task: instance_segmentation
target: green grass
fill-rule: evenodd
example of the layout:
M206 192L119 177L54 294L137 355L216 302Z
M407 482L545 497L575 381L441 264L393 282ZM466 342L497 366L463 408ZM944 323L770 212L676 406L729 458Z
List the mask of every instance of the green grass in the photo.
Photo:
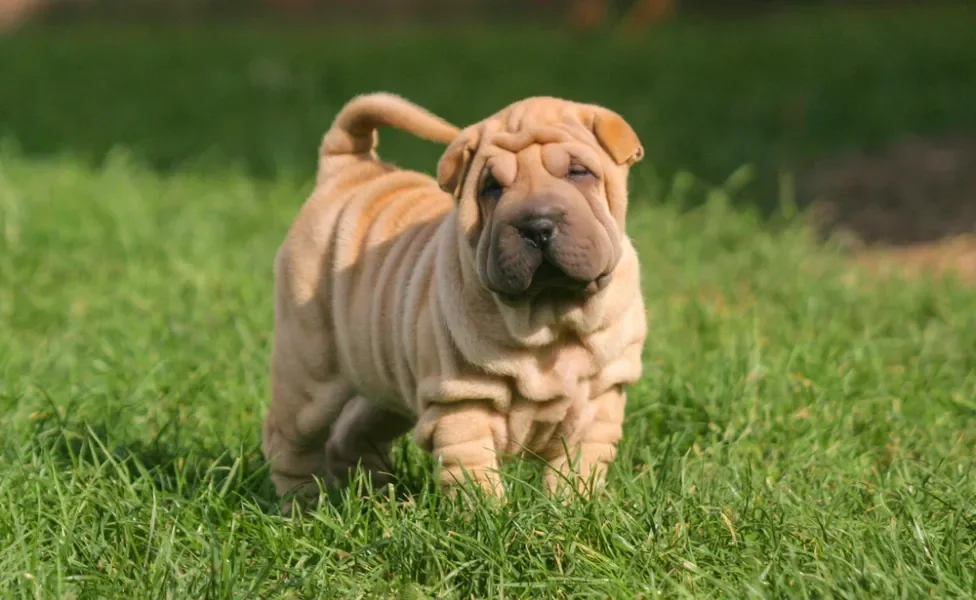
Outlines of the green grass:
M771 110L780 92L814 86L812 120L792 142L803 157L922 130L973 126L962 91L975 85L960 37L968 26L961 14L930 18L946 27L925 36L910 18L787 20L782 31L767 24L682 25L639 47L599 46L599 52L620 59L605 72L584 51L544 69L545 55L528 55L525 69L501 75L502 63L480 53L491 32L478 33L453 69L438 38L421 37L410 52L390 53L387 44L224 32L207 42L197 32L116 34L139 42L129 50L92 31L32 32L1 41L0 127L16 140L0 151L0 597L77 598L544 598L548 597L843 598L976 597L976 292L952 281L852 279L839 254L814 245L793 217L762 218L758 190L741 170L721 187L670 174L668 165L687 164L719 181L744 162L770 165L782 138ZM338 104L351 93L381 87L408 93L458 121L468 120L536 87L606 101L638 122L655 159L636 171L630 230L640 252L650 325L644 380L632 390L621 453L600 500L556 506L538 491L539 474L529 463L506 472L507 501L467 509L433 492L430 460L405 441L396 450L400 494L394 499L335 495L319 510L294 521L279 517L258 448L267 385L273 253L310 186L308 170L320 135ZM265 53L292 65L297 83L280 91L254 88L240 69ZM438 149L386 134L382 153L428 171ZM892 61L860 85L840 81L883 53ZM633 72L648 60L649 82L612 80L616 73ZM739 75L716 67L716 55L730 48ZM851 62L822 58L824 46L844 47ZM372 77L358 56L391 61ZM712 98L698 74L724 78ZM645 92L661 100L655 113L641 111ZM198 159L212 144L227 154ZM575 46L553 33L557 50ZM833 37L807 48L825 30Z
M257 448L260 416L266 403L266 364L271 326L271 256L308 185L288 180L266 185L235 173L159 177L118 154L96 171L69 161L43 163L8 154L2 155L0 266L0 435L0 594L4 597L383 597L403 590L450 597L548 597L558 591L586 596L805 597L970 597L976 593L976 478L972 472L976 427L976 322L974 293L950 282L844 283L837 256L813 248L795 226L772 229L751 214L732 210L719 189L700 209L679 215L680 184L652 206L644 190L630 227L640 249L651 325L645 379L633 392L620 459L611 472L611 493L601 501L556 507L538 492L538 474L524 464L510 474L508 504L466 511L432 493L429 460L404 443L396 467L407 495L398 501L342 499L297 522L278 517Z

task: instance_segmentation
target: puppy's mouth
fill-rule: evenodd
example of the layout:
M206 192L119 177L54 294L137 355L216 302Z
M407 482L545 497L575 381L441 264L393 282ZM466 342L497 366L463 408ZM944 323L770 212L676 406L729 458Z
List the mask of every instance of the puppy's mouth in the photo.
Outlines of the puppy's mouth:
M612 278L612 273L605 272L592 279L581 279L570 276L561 268L546 257L542 257L542 261L532 275L527 286L520 290L514 290L510 287L488 285L489 289L504 303L513 306L539 300L559 300L584 301L606 288Z

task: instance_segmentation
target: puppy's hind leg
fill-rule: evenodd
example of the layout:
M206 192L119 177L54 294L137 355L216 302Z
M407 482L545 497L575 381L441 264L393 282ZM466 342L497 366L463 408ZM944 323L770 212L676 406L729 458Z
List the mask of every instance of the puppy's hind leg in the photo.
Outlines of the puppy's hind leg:
M321 478L330 483L325 444L340 413L354 393L347 383L339 378L302 385L308 382L284 377L272 369L272 397L271 406L263 424L263 452L270 465L271 478L279 497L293 496L307 506L317 493L315 478ZM282 507L286 512L290 506L290 500Z
M368 474L374 489L382 487L391 481L391 450L393 441L410 430L416 420L403 414L389 410L377 403L361 396L355 396L343 409L333 428L326 449L330 475L341 481L347 481L358 465Z
M330 259L317 240L308 237L304 229L299 228L284 243L276 258L275 267L275 327L270 369L271 400L263 427L263 452L270 465L270 476L279 497L293 495L304 504L317 495L316 477L328 479L329 472L325 448L333 427L343 408L356 393L340 370L332 320L328 307L319 300L330 295L322 270ZM292 501L286 501L282 509L287 513ZM307 261L308 256L322 257Z

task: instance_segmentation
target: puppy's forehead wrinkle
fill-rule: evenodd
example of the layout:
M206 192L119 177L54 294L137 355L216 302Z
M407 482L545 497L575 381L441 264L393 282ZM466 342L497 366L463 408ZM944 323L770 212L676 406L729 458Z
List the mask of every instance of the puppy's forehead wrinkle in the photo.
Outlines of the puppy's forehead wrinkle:
M483 125L483 142L488 146L497 148L508 152L517 153L534 144L540 144L580 142L591 145L597 141L592 130L594 117L591 111L579 105L547 98L526 101L512 106L504 113L485 121Z
M554 127L537 127L517 132L498 132L492 135L488 140L491 145L507 152L517 153L532 145L542 145L554 143L565 143L575 141L574 136L562 129Z
M518 165L515 156L511 154L503 154L499 153L489 158L486 162L486 170L490 172L497 180L509 186L515 180L518 170Z
M521 129L523 117L526 111L524 105L522 106L515 106L509 113L505 122L504 129L509 132L516 132Z
M551 120L553 115L557 111L561 112L562 107L557 108L553 106L534 102L530 99L517 104L511 107L504 121L504 130L514 134L522 129L525 122L534 123L545 123Z
M563 122L565 127L575 134L578 139L582 139L593 142L597 141L593 132L593 119L591 114L585 114L583 115L573 115L575 116L566 115Z

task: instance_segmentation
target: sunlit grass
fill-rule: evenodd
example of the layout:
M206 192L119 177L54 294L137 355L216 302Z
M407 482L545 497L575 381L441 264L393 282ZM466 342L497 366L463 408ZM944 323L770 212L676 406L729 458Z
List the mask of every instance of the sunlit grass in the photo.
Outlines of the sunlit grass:
M516 465L506 476L507 502L464 509L432 492L429 459L405 442L397 450L398 495L393 499L336 496L320 510L295 521L279 518L258 449L260 420L266 401L268 339L271 331L271 257L308 186L303 180L256 183L239 172L158 176L118 154L97 171L68 160L40 163L7 153L0 164L0 486L0 588L4 597L518 597L865 597L966 597L976 593L976 481L972 473L976 425L976 327L972 292L950 282L853 280L830 251L814 249L801 229L788 221L776 227L731 207L723 191L661 181L643 170L630 229L641 253L650 326L644 380L632 390L621 456L611 471L609 492L597 501L556 506L538 491L538 475L529 464ZM689 214L679 211L680 195L703 193L711 198Z

